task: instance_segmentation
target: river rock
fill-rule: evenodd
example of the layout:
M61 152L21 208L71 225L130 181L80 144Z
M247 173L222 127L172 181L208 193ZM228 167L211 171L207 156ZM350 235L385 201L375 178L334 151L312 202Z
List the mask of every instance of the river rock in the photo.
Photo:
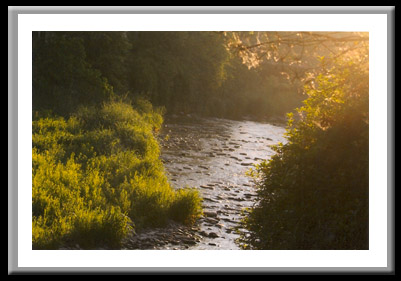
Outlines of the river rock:
M182 228L185 232L179 231L175 228L168 231L166 237L156 235L157 239L142 243L138 238L136 244L139 248L146 245L150 250L155 243L156 248L169 249L175 248L180 250L192 248L198 242L206 248L213 249L213 246L224 248L233 241L232 236L241 219L241 210L249 204L256 197L251 190L248 178L244 178L243 171L252 167L259 160L269 159L273 152L268 151L268 144L274 144L266 135L278 136L284 129L271 127L263 124L244 123L235 121L228 121L217 119L204 119L193 122L168 125L166 132L171 137L166 141L162 141L162 146L171 148L162 151L162 157L167 170L176 173L171 177L180 181L188 182L193 186L197 186L203 197L204 214L197 223L198 228L193 230ZM231 239L220 246L217 242L209 244L213 238L224 239L223 235ZM180 242L176 245L172 245L169 241ZM127 246L126 249L133 249L133 246ZM188 167L192 167L194 171L189 171ZM231 135L234 130L236 137ZM181 188L178 184L175 188ZM185 157L180 157L182 153ZM216 183L220 181L225 183Z
M226 199L236 201L241 202L239 201L244 201L245 199L237 197L229 197Z
M187 238L182 239L182 242L189 245L195 245L196 243L195 238L189 237L185 237Z
M203 200L206 201L216 203L221 203L219 201L206 197L204 197Z
M217 217L217 212L211 211L204 211L203 213L205 217Z
M214 190L214 187L213 186L205 185L200 185L200 188L209 189L210 190Z
M210 224L209 226L214 226L218 224L219 220L214 218L209 217L205 218L205 222L211 223Z
M207 237L208 235L208 233L203 230L198 232L202 238L203 235L203 237Z

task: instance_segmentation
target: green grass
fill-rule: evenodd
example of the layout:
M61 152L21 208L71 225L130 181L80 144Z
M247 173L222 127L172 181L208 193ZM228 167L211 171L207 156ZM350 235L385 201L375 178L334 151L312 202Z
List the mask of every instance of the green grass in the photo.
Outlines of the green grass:
M162 115L145 101L139 101L134 105L120 101L110 101L97 108L81 108L74 115L67 119L60 117L35 118L33 125L32 207L33 213L32 222L33 232L32 237L33 249L57 249L64 246L77 245L85 249L104 247L118 249L122 240L132 228L138 229L155 226L164 226L170 219L186 224L192 224L201 213L201 200L197 191L188 188L175 191L170 185L165 175L164 168L159 158L160 152L158 143L154 135L163 123Z

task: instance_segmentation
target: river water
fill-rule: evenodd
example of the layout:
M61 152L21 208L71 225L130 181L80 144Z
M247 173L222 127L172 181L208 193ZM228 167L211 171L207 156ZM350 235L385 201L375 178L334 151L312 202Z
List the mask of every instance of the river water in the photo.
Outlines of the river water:
M184 118L179 116L167 118L159 135L161 147L161 155L169 180L174 188L194 187L199 190L203 199L204 215L193 228L174 225L169 229L162 229L150 230L146 234L138 235L128 248L157 249L226 250L236 250L240 249L236 241L239 237L238 231L247 231L243 229L238 229L244 208L251 207L255 202L255 189L251 178L245 174L253 165L264 159L269 159L274 152L269 146L285 141L283 134L285 130L283 126L249 121L237 121L213 118Z

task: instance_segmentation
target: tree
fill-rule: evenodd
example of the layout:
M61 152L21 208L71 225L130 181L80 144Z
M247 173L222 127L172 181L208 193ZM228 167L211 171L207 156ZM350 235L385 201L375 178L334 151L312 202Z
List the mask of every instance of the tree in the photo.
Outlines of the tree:
M113 91L117 94L124 94L129 90L128 85L128 56L132 47L128 39L127 32L77 32L73 35L83 39L83 43L86 51L86 58L89 64L94 68L100 71L103 77L107 79L109 83L113 86Z
M73 34L62 32L33 32L33 110L49 110L62 115L66 115L75 110L77 106L96 104L110 96L112 92L111 86L103 76L100 71L94 68L87 60L87 53L84 44L83 39Z
M308 96L303 106L298 109L299 119L294 121L292 114L289 117L286 136L288 142L275 147L277 154L270 159L257 166L253 173L258 187L258 203L251 211L244 221L244 225L251 231L250 237L243 237L244 247L262 249L368 249L369 245L369 207L369 113L368 108L369 90L367 61L336 60L336 66L327 68L323 58L322 65L324 72L316 76L312 83L305 86L305 91Z
M313 79L312 72L317 73L321 73L320 63L318 57L322 56L326 57L326 66L335 64L335 60L340 57L353 57L356 55L367 55L369 40L369 34L366 32L224 32L227 44L234 52L242 58L244 63L248 65L250 68L259 66L263 62L273 63L282 70L283 74L292 79L300 79L306 81Z
M154 104L166 106L170 112L206 112L208 108L208 100L216 94L224 78L224 65L229 57L221 36L211 32L128 32L128 37L132 47L129 65L129 84L131 89L138 93L145 93Z

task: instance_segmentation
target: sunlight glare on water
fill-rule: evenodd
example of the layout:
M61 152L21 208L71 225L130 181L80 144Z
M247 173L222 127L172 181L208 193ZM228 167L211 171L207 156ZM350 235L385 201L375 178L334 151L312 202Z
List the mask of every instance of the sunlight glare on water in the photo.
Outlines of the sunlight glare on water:
M250 177L245 174L254 164L258 163L263 159L267 159L274 153L269 146L285 141L283 135L285 131L283 127L270 124L250 121L237 121L213 118L204 119L178 118L172 118L167 120L161 133L162 157L170 182L174 188L181 188L186 186L195 187L202 193L205 216L199 220L200 229L198 234L202 237L198 243L188 249L235 250L239 248L235 241L239 236L235 230L242 217L241 212L244 208L251 207L255 201L255 189Z

